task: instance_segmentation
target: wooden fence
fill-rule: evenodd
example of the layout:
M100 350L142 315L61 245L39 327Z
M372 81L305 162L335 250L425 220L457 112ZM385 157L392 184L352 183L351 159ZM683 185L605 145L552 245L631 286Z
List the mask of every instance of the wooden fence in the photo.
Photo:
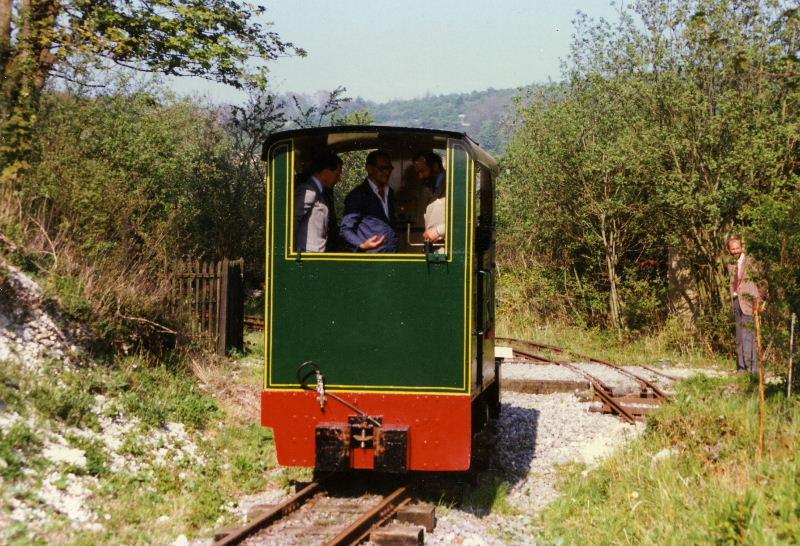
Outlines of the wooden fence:
M176 277L173 299L173 305L176 312L184 317L184 323L188 325L189 332L186 332L192 340L220 355L224 355L231 349L243 350L244 306L244 285L243 281L244 261L224 259L216 263L202 262L192 262L183 265Z

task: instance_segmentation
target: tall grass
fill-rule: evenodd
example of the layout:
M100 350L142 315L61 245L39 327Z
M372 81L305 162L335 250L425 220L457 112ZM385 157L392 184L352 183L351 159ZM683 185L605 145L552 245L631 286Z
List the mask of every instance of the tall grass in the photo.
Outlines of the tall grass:
M669 361L674 365L692 367L709 367L734 369L734 364L731 356L715 352L705 345L697 342L690 332L686 332L677 321L670 321L664 328L648 333L628 334L624 335L614 330L576 326L565 319L545 321L524 312L518 313L499 313L497 328L498 336L515 337L563 347L585 355L627 365L651 365L657 362Z
M89 260L70 232L70 223L62 218L57 225L52 223L47 208L35 209L7 187L0 195L0 232L6 239L0 253L35 277L43 288L46 296L58 300L61 310L69 317L86 325L94 333L93 337L121 346L144 342L153 347L162 334L174 333L176 319L167 313L166 303L172 290L171 269L175 266L157 245L136 254L115 252Z

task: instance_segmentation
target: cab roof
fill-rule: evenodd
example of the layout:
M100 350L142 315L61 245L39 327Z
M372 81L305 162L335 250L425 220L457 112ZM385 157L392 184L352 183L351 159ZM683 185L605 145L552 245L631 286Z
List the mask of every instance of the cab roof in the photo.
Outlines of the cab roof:
M288 139L301 139L306 145L327 147L336 152L344 152L363 149L386 148L390 150L405 148L416 150L444 148L448 139L460 139L474 159L492 171L495 176L498 172L497 161L466 133L433 129L370 125L343 125L289 130L276 132L269 136L262 146L262 159L267 160L269 148L277 142Z

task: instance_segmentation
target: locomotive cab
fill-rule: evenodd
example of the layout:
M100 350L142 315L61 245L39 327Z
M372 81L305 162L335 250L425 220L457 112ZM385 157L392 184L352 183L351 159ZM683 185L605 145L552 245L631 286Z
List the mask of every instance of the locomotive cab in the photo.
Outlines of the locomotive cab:
M267 163L266 201L265 358L261 424L273 428L279 464L290 466L308 466L323 470L371 469L387 472L465 470L470 466L472 436L499 407L499 374L494 362L494 178L498 172L494 160L465 134L446 131L372 126L339 126L287 131L274 134L264 145L263 158ZM364 156L376 148L387 152L391 158L392 207L397 246L395 252L369 253L338 247L325 252L304 252L297 243L296 188L309 179L314 157L327 150L345 159L346 178L334 188L335 217L342 222L344 194L364 179ZM424 243L426 205L432 203L432 189L417 177L413 162L420 151L434 152L442 158L441 211L445 236L434 245Z

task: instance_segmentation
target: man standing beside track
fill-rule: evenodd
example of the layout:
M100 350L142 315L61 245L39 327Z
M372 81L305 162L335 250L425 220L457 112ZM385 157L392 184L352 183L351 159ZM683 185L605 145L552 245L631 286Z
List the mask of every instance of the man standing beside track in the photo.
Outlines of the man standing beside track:
M766 289L763 285L759 286L755 281L760 276L760 267L754 260L745 254L743 239L738 235L733 235L727 239L727 250L734 260L729 267L731 275L730 290L735 321L737 358L737 372L741 373L748 372L754 375L758 373L758 353L754 325L754 313L763 311L765 307Z
M334 152L326 151L315 158L312 168L313 172L312 176L305 182L296 187L294 197L294 229L296 245L296 250L300 252L323 252L335 250L337 246L338 232L334 204L333 188L341 177L343 162Z
M398 251L398 239L395 231L394 192L389 186L389 179L394 168L389 153L383 150L372 150L366 159L367 176L363 183L352 190L346 197L340 234L351 250L355 252L380 253L392 253Z

